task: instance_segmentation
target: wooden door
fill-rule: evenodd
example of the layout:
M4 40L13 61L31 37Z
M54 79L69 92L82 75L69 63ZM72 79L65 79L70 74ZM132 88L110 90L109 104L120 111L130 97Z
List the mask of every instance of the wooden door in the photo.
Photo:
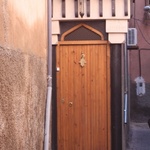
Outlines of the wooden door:
M98 42L86 42L64 42L60 43L57 47L57 134L57 138L58 150L110 150L110 100L110 77L109 73L110 71L110 51L108 43L104 41ZM82 60L82 65L80 64Z

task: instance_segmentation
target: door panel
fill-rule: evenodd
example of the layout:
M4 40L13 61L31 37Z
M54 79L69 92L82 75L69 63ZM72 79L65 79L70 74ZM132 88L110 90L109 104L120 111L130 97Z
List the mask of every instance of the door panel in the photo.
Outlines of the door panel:
M57 46L57 67L61 68L57 73L57 133L58 141L57 139L58 146L58 150L110 150L110 91L109 62L110 58L109 53L109 45L105 43L103 44L83 44L64 44ZM79 63L83 56L84 66L82 67Z

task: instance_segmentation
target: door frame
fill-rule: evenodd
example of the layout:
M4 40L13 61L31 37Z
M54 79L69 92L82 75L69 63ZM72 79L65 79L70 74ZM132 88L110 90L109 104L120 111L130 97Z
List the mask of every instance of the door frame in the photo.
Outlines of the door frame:
M108 115L109 113L107 120L108 124L107 128L108 126L108 150L111 150L111 87L110 83L111 85L110 76L110 45L109 41L104 40L104 37L102 33L95 29L85 24L80 24L74 27L62 34L60 41L57 43L57 47L56 48L62 45L88 45L93 44L97 45L106 44L109 48L109 50L107 50L107 70L106 68L107 72L107 86L109 90L107 93L108 93L107 98L108 102L107 109ZM79 41L75 40L67 41L66 42L65 37L79 28L82 27L82 26L88 29L98 35L99 35L100 39L98 40L87 40ZM57 94L57 90L56 88L56 92ZM57 81L57 78L56 79ZM57 107L57 104L56 105Z

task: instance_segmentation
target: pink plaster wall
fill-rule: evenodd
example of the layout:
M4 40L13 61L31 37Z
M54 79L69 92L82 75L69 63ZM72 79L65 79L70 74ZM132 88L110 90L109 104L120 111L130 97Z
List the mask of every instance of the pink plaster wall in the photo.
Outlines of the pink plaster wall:
M135 5L133 2L132 7L132 17L129 23L129 27L134 27L137 29L138 35L138 45L140 49L144 48L149 49L149 50L141 50L141 74L145 81L145 88L146 92L145 95L141 96L141 97L136 95L136 85L135 81L134 81L136 77L139 77L139 60L138 51L136 50L130 50L129 55L129 62L130 62L129 66L130 86L130 106L131 114L130 112L131 118L131 120L137 122L147 122L148 118L149 120L150 113L150 18L148 19L145 18L144 5L145 7L145 1L141 0L137 1L135 1Z
M135 1L135 7L133 3L132 8L132 16L131 20L129 24L129 27L133 27L137 28L138 34L138 44L139 48L146 48L150 49L150 17L147 21L144 17L144 11L145 1ZM150 50L142 50L141 53L142 72L142 76L143 76L146 82L150 82L150 66L149 68L150 61ZM130 70L131 80L133 80L138 76L139 76L138 52L139 51L133 50L131 51L130 52ZM135 14L134 12L135 10Z

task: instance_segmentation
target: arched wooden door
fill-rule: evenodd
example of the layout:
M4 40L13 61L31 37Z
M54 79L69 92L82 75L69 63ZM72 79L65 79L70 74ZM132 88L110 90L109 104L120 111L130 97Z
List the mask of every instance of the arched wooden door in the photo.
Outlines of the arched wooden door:
M89 41L64 41L65 34L63 35L62 41L59 42L57 48L57 98L57 138L58 150L110 150L110 140L111 135L110 132L110 50L108 42L103 40ZM71 32L75 30L71 30Z

